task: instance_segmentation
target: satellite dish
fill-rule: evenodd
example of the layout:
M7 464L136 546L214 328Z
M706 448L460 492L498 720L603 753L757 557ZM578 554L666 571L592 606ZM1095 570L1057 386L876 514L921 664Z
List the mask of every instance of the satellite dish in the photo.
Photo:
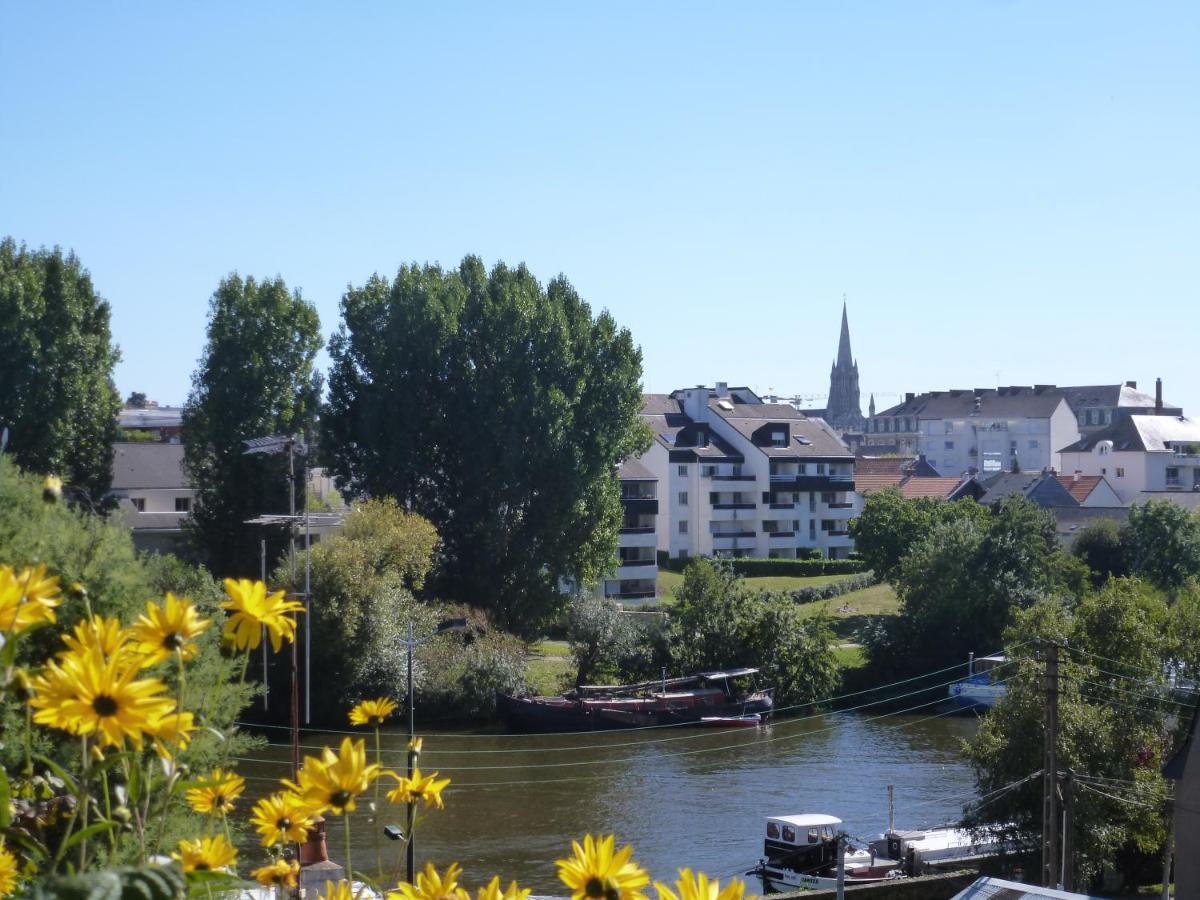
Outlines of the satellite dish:
M0 431L0 453L3 453L6 449L9 438L9 431L6 426L1 433Z

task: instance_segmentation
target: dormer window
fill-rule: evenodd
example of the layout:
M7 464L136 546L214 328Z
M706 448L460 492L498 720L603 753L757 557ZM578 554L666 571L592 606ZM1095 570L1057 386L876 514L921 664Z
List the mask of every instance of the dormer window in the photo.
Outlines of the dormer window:
M770 437L772 446L779 447L787 446L787 433L786 429L773 429L770 433Z

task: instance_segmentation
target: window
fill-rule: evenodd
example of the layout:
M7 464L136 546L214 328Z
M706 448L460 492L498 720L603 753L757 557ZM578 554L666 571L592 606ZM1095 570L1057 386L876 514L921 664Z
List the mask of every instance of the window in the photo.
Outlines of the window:
M176 512L189 512L190 508L190 498L184 497L177 497L174 501L174 508Z
M944 434L953 434L953 423L948 421L944 422Z
M678 553L678 559L687 559L690 553L685 549L681 549Z
M1015 439L1010 442L1010 451L1012 454L1016 454L1018 449L1018 443Z
M688 505L688 491L680 491L678 494L678 504L682 506Z
M792 531L797 533L800 529L800 520L792 520Z
M816 463L816 474L821 475L826 474L826 465L823 463Z
M816 520L809 520L809 538L811 542L816 540Z
M1036 439L1030 439L1028 442L1028 449L1039 449L1039 441Z
M1115 477L1119 478L1123 478L1125 474L1125 471L1123 467L1116 467L1115 472Z
M678 533L682 535L688 534L688 521L683 520L678 522Z
M798 474L803 475L807 474L807 463L800 463L798 466Z
M716 473L717 467L714 465L706 465L702 467L702 475L706 477L713 477Z
M130 501L137 512L145 512L145 498L138 498L130 498Z
M1105 424L1111 424L1113 414L1112 410L1106 410L1104 413L1104 418Z
M810 512L815 512L816 508L816 495L809 493L809 508Z
M677 468L678 475L681 477L687 477L688 473L688 465L679 465Z
M773 430L771 433L771 440L773 445L777 447L786 446L787 444L787 434L786 430Z
M954 450L954 443L952 440L944 441L944 450Z

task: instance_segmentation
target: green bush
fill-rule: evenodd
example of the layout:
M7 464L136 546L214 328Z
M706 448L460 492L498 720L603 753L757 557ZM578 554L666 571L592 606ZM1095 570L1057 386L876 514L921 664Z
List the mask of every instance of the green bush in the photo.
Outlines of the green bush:
M733 572L744 577L785 576L804 577L841 574L856 574L866 571L867 567L861 560L806 559L742 558L729 559Z

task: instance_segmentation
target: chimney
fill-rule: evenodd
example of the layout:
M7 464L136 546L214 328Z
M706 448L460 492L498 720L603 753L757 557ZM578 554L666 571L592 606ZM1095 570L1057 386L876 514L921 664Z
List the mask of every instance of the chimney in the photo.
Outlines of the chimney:
M1156 382L1155 407L1155 415L1160 417L1163 413L1163 405L1162 382L1161 377L1157 377Z
M1079 483L1081 473L1080 470L1074 470L1072 479L1073 483Z
M1126 387L1136 390L1137 388L1137 380L1131 380L1125 382Z
M728 382L718 382L715 383L715 393L718 398L725 398L729 396L728 386Z
M905 403L912 403L915 399L915 393L911 392L905 392Z

